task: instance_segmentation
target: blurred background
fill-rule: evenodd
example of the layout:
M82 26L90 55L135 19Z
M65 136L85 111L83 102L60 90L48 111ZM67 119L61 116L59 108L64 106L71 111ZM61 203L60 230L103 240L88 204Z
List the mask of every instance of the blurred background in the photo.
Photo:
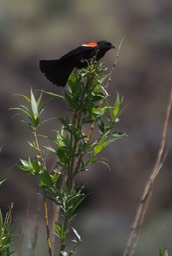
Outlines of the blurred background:
M101 256L110 255L122 255L127 239L129 229L145 183L154 164L160 142L163 123L172 80L172 0L105 0L75 0L71 1L49 0L21 0L9 1L1 0L0 5L0 76L1 82L0 105L0 145L4 145L0 157L0 172L4 171L21 159L25 159L31 153L27 141L30 136L30 132L20 121L20 117L13 118L15 112L8 110L21 104L21 99L13 94L24 94L29 95L31 86L34 92L38 89L43 89L63 94L63 89L55 87L47 81L39 70L38 64L40 59L49 59L58 58L84 42L105 40L111 41L117 48L124 33L126 36L119 55L118 63L114 70L109 92L113 101L117 91L124 99L125 110L122 114L118 128L129 136L111 145L102 152L102 156L108 159L111 171L104 165L93 166L92 171L78 176L78 184L87 184L86 191L89 195L79 211L79 217L75 224L82 235L83 241L78 250L78 255L97 255ZM162 170L157 179L137 250L137 255L157 255L160 244L164 245L172 252L171 238L172 234L168 227L172 225L172 154L171 149ZM28 247L27 237L35 220L35 213L40 205L38 204L39 198L36 180L28 177L14 166L6 182L0 189L0 206L6 211L11 202L14 202L15 225L20 233L25 234L25 248ZM46 109L46 115L51 117L63 115L66 111L66 107L59 100L50 102ZM106 54L104 60L108 68L111 68L116 52L112 50ZM42 242L38 255L48 255ZM45 131L51 130L54 124L53 122L45 127ZM171 144L171 129L167 139ZM28 255L25 249L23 255Z

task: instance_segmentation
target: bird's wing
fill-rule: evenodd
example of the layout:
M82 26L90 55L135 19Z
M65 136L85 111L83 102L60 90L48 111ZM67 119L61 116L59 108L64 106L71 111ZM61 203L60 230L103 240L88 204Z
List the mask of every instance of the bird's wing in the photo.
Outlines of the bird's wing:
M66 65L66 63L64 63L58 60L41 60L40 63L40 70L44 73L48 80L58 86L60 86L64 87L67 82L68 78L70 75L73 69L73 65L72 67L69 62L69 65Z
M77 57L78 60L78 57L81 58L83 57L81 56L85 57L83 56L91 51L92 53L92 49L93 51L95 47L89 46L85 47L87 46L81 46L77 47L76 49L74 49L63 56L58 60L66 61L65 60L69 61L69 60Z

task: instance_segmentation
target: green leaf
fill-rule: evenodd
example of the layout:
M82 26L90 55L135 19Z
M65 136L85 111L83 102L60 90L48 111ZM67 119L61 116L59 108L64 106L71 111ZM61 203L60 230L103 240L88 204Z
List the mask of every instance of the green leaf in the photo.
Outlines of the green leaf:
M22 94L14 94L14 95L22 97L30 104L31 101L30 98Z
M116 140L124 136L125 134L121 132L117 132L110 134L109 133L111 132L109 131L104 134L103 135L98 141L96 145L94 147L94 153L96 154L100 153L103 149ZM112 137L108 139L109 135L111 135Z
M57 174L55 174L56 178L56 182L55 187L56 185L56 191L60 191L63 181L63 175L61 172L57 177Z
M72 229L77 239L77 242L80 242L78 243L82 242L82 238L81 237L76 229L72 227Z
M113 113L114 117L118 116L120 112L120 108L123 101L123 97L120 98L119 94L117 92L117 95L115 103L113 109Z
M60 254L60 256L70 256L70 254L65 251L61 251Z
M10 256L10 254L11 254L9 250L11 243L11 214L9 217L9 211L6 215L4 219L3 220L3 216L1 210L0 211L0 255L6 256ZM8 218L8 222L7 220Z
M166 248L161 247L159 251L159 256L168 256L168 252Z
M111 134L114 138L119 139L125 136L126 136L126 134L122 132L118 131L115 131L115 132Z
M20 161L22 165L21 167L20 165L21 169L23 167L23 170L27 170L28 171L32 170L30 158L29 161L20 159Z
M20 160L21 164L20 166L19 164L19 168L22 170L30 172L35 175L37 173L39 173L40 169L40 168L39 164L36 160L32 162L30 158L27 160L29 161L25 160L20 159L22 160Z
M37 103L38 109L41 103L43 91L42 90L37 101ZM43 110L43 108L42 107L39 111L40 113L40 115Z
M38 110L38 105L34 95L31 89L31 108L35 118L39 117L38 116L39 111Z
M55 234L62 240L64 240L66 237L67 233L64 229L64 228L63 224L59 223L60 222L55 222L54 224L55 230Z
M32 170L36 173L34 174L39 173L40 169L39 163L35 160L35 162L34 160L31 164L32 168Z
M43 172L39 172L37 175L38 179L39 179L39 183L41 187L43 186L45 188L49 190L49 188L52 188L53 184L53 182L52 182L50 174L46 171L48 170L44 170Z
M35 142L36 141L30 142L28 140L28 143L33 149L37 150L37 146Z
M73 198L70 199L72 200L67 203L70 203L71 209L72 209L70 219L73 218L73 215L78 207L83 201L85 197L84 193L83 195L77 195L77 197Z
M165 250L165 255L163 256L168 256L168 252L166 248Z
M67 115L64 119L64 117L60 117L59 119L64 126L67 127L71 124L70 123L68 116Z
M110 132L106 132L98 141L95 147L94 148L94 153L97 154L101 152L103 150L105 142L106 142L106 139L109 133Z
M43 146L44 148L53 153L56 153L56 150L54 148L47 146Z
M105 112L106 108L107 107L95 107L93 108L92 109L92 114L97 116L98 117L103 116Z
M64 99L64 96L54 93L46 91L43 92L54 97L56 97Z
M56 137L56 139L53 139L53 140L57 146L61 147L65 146L64 139L64 129L61 129L61 133L60 134L57 130Z
M5 179L1 180L0 181L0 185L1 185L7 180Z
M21 104L20 107L16 108L13 108L13 110L18 110L23 114L24 114L30 118L31 120L33 117L32 113L28 110L27 111L25 107L25 110Z

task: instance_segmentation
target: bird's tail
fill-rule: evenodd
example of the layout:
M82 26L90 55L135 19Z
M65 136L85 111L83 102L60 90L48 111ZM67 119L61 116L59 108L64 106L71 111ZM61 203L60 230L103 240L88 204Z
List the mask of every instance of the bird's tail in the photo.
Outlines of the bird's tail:
M58 86L60 86L64 87L67 82L68 79L73 69L73 67L69 64L71 63L63 63L62 61L58 60L40 60L40 62L39 64L41 72L44 73L48 80Z

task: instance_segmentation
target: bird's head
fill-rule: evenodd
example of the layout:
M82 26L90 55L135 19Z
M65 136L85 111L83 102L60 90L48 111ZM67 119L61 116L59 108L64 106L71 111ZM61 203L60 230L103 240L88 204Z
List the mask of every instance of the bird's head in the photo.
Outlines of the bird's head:
M109 42L104 40L102 41L97 42L98 48L102 50L107 51L113 48L115 48L115 46L114 46Z

